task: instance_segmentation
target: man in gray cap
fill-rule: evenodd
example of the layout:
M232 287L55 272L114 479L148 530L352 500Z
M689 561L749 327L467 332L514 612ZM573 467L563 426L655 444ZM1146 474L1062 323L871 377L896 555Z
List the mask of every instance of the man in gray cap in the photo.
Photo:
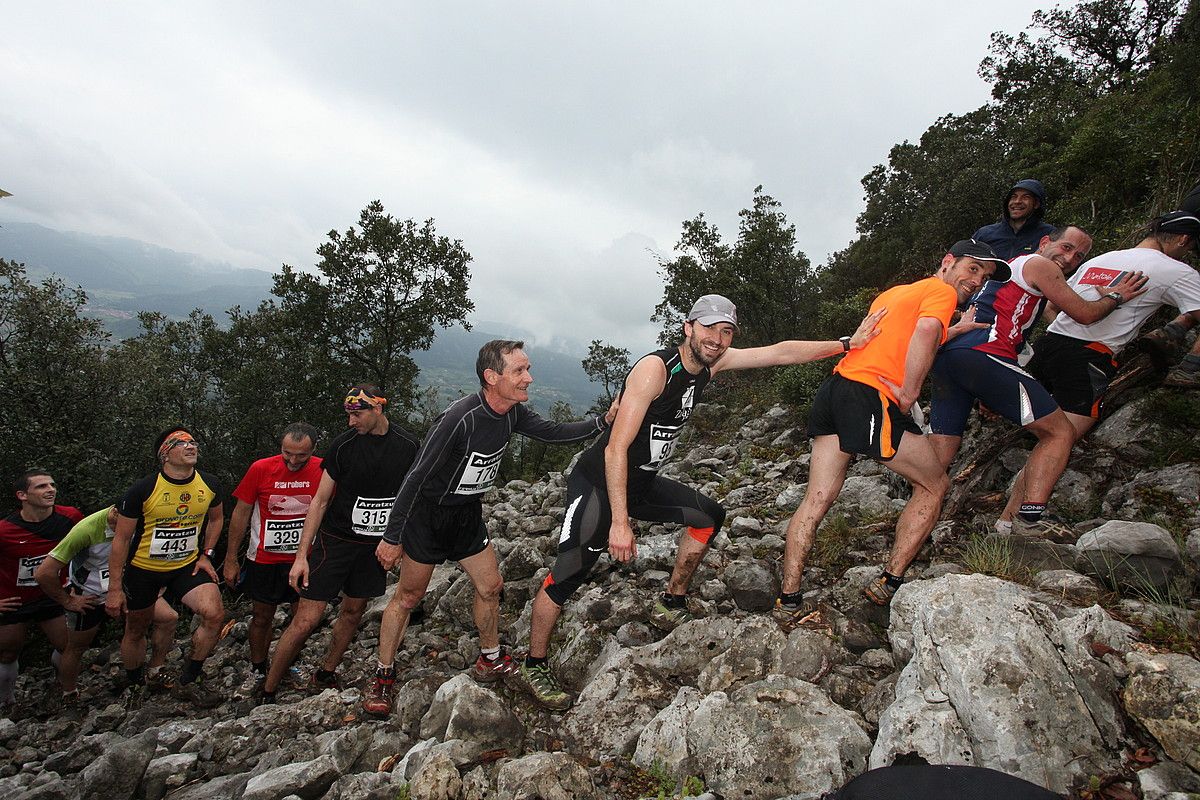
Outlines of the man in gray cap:
M1002 218L994 224L983 226L975 232L972 238L986 243L993 248L997 255L1007 261L1019 256L1035 253L1042 238L1055 232L1056 228L1043 220L1046 194L1043 184L1035 179L1025 179L1017 182L1006 195L1002 210Z
M692 618L687 605L687 586L726 515L720 504L693 488L659 475L658 470L672 455L681 434L711 377L726 370L802 363L860 349L875 336L874 329L884 310L868 316L853 335L829 342L785 341L769 346L740 350L730 347L738 323L735 304L721 295L704 295L695 302L683 325L684 341L676 347L656 351L640 358L623 383L615 422L582 455L568 478L566 507L557 560L533 603L529 655L513 679L545 707L560 709L569 706L573 699L559 687L547 663L549 638L565 601L580 587L603 551L622 563L635 557L638 551L630 518L686 525L666 591L656 604L651 621L666 630Z

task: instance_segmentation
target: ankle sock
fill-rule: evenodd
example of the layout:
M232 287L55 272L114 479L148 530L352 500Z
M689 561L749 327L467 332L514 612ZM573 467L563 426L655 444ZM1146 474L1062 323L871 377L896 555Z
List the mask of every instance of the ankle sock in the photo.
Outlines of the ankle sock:
M126 669L127 680L130 685L145 685L145 670L144 665L133 669Z
M538 658L531 655L527 655L525 661L525 666L529 668L541 667L546 665L549 657L544 657Z
M323 683L328 683L334 680L336 675L335 671L333 671L322 669L318 669L315 674L316 681Z
M203 668L204 660L189 659L181 672L180 681L181 684L188 684L195 681L200 677Z
M892 574L885 570L881 573L887 586L894 590L898 590L903 584L903 577Z
M687 594L679 595L673 594L669 592L663 592L662 599L663 604L669 608L681 608L686 607Z
M1172 321L1164 325L1161 330L1172 339L1181 341L1186 336L1187 330L1176 322Z
M14 660L13 662L5 664L0 664L0 703L12 703L15 699L15 685L19 670L18 662Z
M1040 521L1046 509L1046 503L1021 503L1018 514L1023 521L1031 524Z
M781 605L793 608L799 607L803 601L802 592L798 591L797 592L791 593L781 592L778 599Z
M387 680L391 680L395 678L395 669L394 664L385 665L377 661L377 666L375 675L377 679Z
M260 662L252 662L251 665L253 670L260 675L265 675L268 670L268 662L264 660Z
M494 661L500 656L501 650L500 645L492 648L481 648L481 654L487 661Z

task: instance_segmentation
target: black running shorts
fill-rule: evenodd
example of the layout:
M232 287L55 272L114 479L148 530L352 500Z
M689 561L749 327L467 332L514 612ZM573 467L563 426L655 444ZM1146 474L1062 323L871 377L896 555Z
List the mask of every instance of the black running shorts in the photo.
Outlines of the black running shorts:
M351 598L364 599L378 597L384 593L386 586L386 572L375 557L378 540L366 541L352 541L339 538L321 530L316 536L308 557L309 569L309 585L299 592L301 598L327 602L335 599L342 593Z
M843 377L835 373L824 381L813 400L809 417L808 436L837 435L842 452L864 455L880 461L887 461L894 457L904 433L909 432L919 435L923 432L910 415L905 413L886 395L878 389Z
M153 606L164 589L166 599L172 603L180 601L191 591L197 587L214 582L207 572L197 569L194 561L190 564L167 571L155 571L143 569L130 564L126 566L123 578L123 587L127 600L128 611L139 611Z
M464 505L436 505L418 497L407 520L401 539L405 556L416 562L426 564L438 564L448 561L459 561L482 552L488 546L489 540L482 517L482 503L473 501Z
M1117 371L1117 365L1110 350L1104 345L1048 332L1036 342L1034 353L1026 369L1042 383L1065 412L1098 419L1101 412L1103 396Z
M294 603L298 596L289 584L289 574L292 564L288 563L260 564L247 558L239 576L238 589L253 601L274 606L284 603Z

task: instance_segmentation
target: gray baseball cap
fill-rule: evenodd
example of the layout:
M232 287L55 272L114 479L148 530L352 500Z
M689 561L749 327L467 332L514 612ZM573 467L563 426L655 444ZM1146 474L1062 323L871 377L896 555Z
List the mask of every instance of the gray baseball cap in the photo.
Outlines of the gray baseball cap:
M736 306L728 299L718 294L709 294L701 297L695 302L687 317L687 321L695 321L707 326L722 322L730 323L737 330L737 319Z

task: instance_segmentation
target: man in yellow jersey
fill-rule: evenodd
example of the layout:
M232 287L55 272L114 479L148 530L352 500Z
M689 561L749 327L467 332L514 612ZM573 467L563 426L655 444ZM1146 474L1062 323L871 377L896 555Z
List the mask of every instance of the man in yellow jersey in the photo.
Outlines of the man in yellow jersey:
M127 612L125 633L121 643L121 656L135 701L146 684L144 669L146 635L154 616L154 606L163 591L168 599L182 601L201 621L193 635L191 652L173 689L179 697L202 707L213 707L220 699L201 685L202 664L217 643L225 617L216 571L210 559L223 527L223 493L210 474L196 469L199 446L189 429L178 427L161 433L155 445L161 469L135 483L117 505L118 517L109 562L109 587L104 606L113 618Z
M1007 280L1010 268L987 244L970 239L957 242L945 256L934 276L886 290L873 301L871 311L887 308L876 337L861 349L848 353L816 393L809 416L809 436L813 439L809 478L803 501L789 522L786 538L782 591L772 615L786 631L794 627L813 609L802 600L801 576L819 524L839 495L848 467L856 453L880 462L912 483L912 496L896 524L895 539L886 570L864 590L869 601L885 606L902 582L902 576L931 531L939 515L949 479L934 450L909 414L940 345L952 336L984 325L973 323L973 314L951 330L950 321L955 309L973 295L991 275Z

